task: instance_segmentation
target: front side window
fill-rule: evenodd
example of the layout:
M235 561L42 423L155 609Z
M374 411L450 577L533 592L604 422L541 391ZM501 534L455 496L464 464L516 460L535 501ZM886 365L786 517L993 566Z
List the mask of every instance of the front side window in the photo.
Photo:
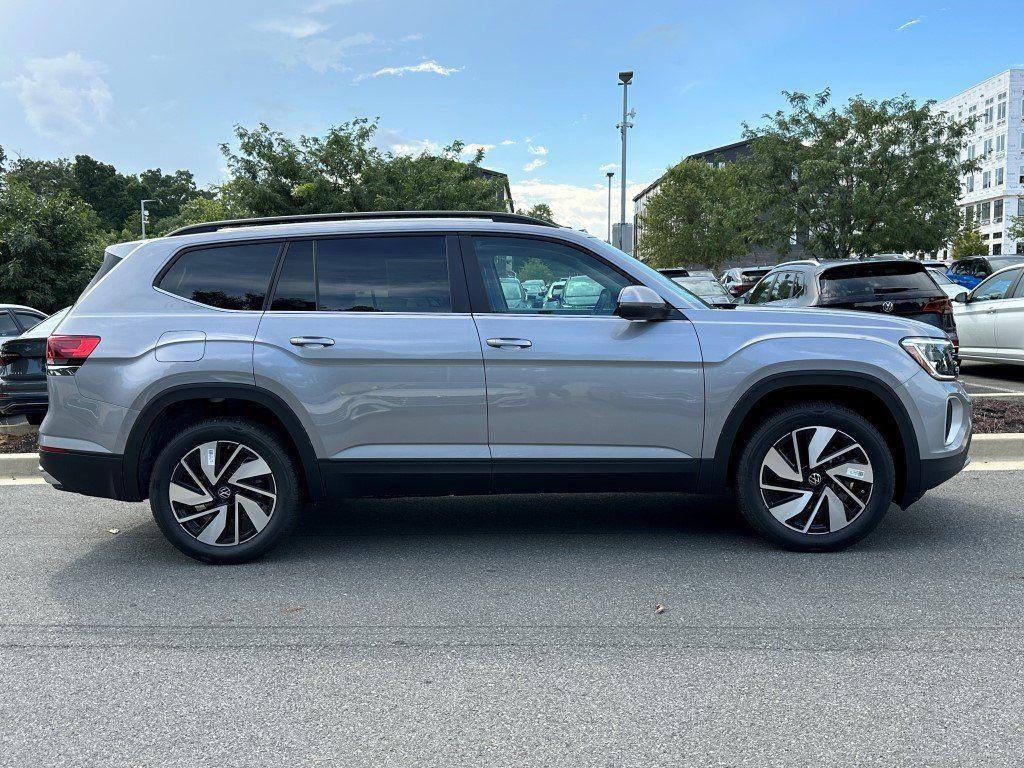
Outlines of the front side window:
M778 276L777 274L769 274L758 283L750 292L747 303L752 304L762 304L771 300L772 288Z
M473 245L490 311L500 313L574 315L612 315L616 308L619 291L634 282L592 255L563 244L525 238L488 236L473 237ZM540 280L550 287L547 292L528 295L522 288L523 282Z
M1020 275L1022 270L1016 269L993 275L979 285L974 291L971 298L972 302L990 301L1004 298L1011 287Z
M396 236L392 237L359 237L316 240L315 265L318 287L318 309L322 311L363 312L441 313L453 311L445 241L444 236Z
M769 301L778 301L790 299L792 295L793 283L793 273L786 272L781 275L773 287Z
M278 242L235 244L191 250L181 254L159 280L158 287L170 293L211 307L234 310L262 310L281 246Z

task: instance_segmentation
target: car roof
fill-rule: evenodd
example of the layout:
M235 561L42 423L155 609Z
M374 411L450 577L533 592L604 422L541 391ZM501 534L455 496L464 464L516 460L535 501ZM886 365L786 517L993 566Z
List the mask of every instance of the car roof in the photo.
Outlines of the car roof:
M12 304L0 304L0 309L21 310L26 310L35 313L39 314L45 317L46 315L41 311L32 307L24 305Z

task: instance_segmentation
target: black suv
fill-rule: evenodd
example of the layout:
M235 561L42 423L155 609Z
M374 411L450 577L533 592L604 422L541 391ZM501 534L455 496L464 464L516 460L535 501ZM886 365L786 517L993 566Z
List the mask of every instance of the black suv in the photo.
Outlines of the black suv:
M815 307L869 311L905 317L927 323L945 331L956 345L958 341L951 301L931 277L922 263L906 259L829 260L816 264L791 264L778 266L760 280L744 299L746 304L779 307Z

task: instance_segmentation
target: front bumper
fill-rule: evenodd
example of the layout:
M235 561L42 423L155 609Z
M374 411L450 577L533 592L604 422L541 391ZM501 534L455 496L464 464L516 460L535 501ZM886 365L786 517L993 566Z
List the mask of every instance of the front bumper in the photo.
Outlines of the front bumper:
M125 500L123 477L123 459L122 455L91 453L40 448L40 465L45 477L56 489L91 496L121 500Z

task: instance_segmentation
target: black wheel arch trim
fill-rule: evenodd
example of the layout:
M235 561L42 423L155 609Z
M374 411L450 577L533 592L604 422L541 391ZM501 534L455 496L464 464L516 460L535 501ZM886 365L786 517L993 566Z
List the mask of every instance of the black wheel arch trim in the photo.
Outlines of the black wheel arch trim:
M922 492L921 459L917 434L906 408L896 393L887 383L872 375L853 371L795 371L769 375L749 387L738 400L725 422L718 438L713 459L702 462L700 485L703 492L722 493L729 484L728 472L734 452L741 449L735 443L739 430L757 403L767 396L790 388L811 387L824 387L858 389L875 395L886 405L898 428L904 449L903 462L905 473L902 484L897 484L895 503L904 506L919 498Z
M301 473L310 497L314 500L322 500L325 495L318 459L307 432L298 417L287 403L272 391L254 385L234 384L182 384L167 388L145 405L132 427L125 445L123 468L123 487L127 501L142 501L148 494L147 489L142 487L139 462L142 446L152 426L166 408L177 403L193 400L227 399L247 401L267 407L283 424L297 450L301 464Z

